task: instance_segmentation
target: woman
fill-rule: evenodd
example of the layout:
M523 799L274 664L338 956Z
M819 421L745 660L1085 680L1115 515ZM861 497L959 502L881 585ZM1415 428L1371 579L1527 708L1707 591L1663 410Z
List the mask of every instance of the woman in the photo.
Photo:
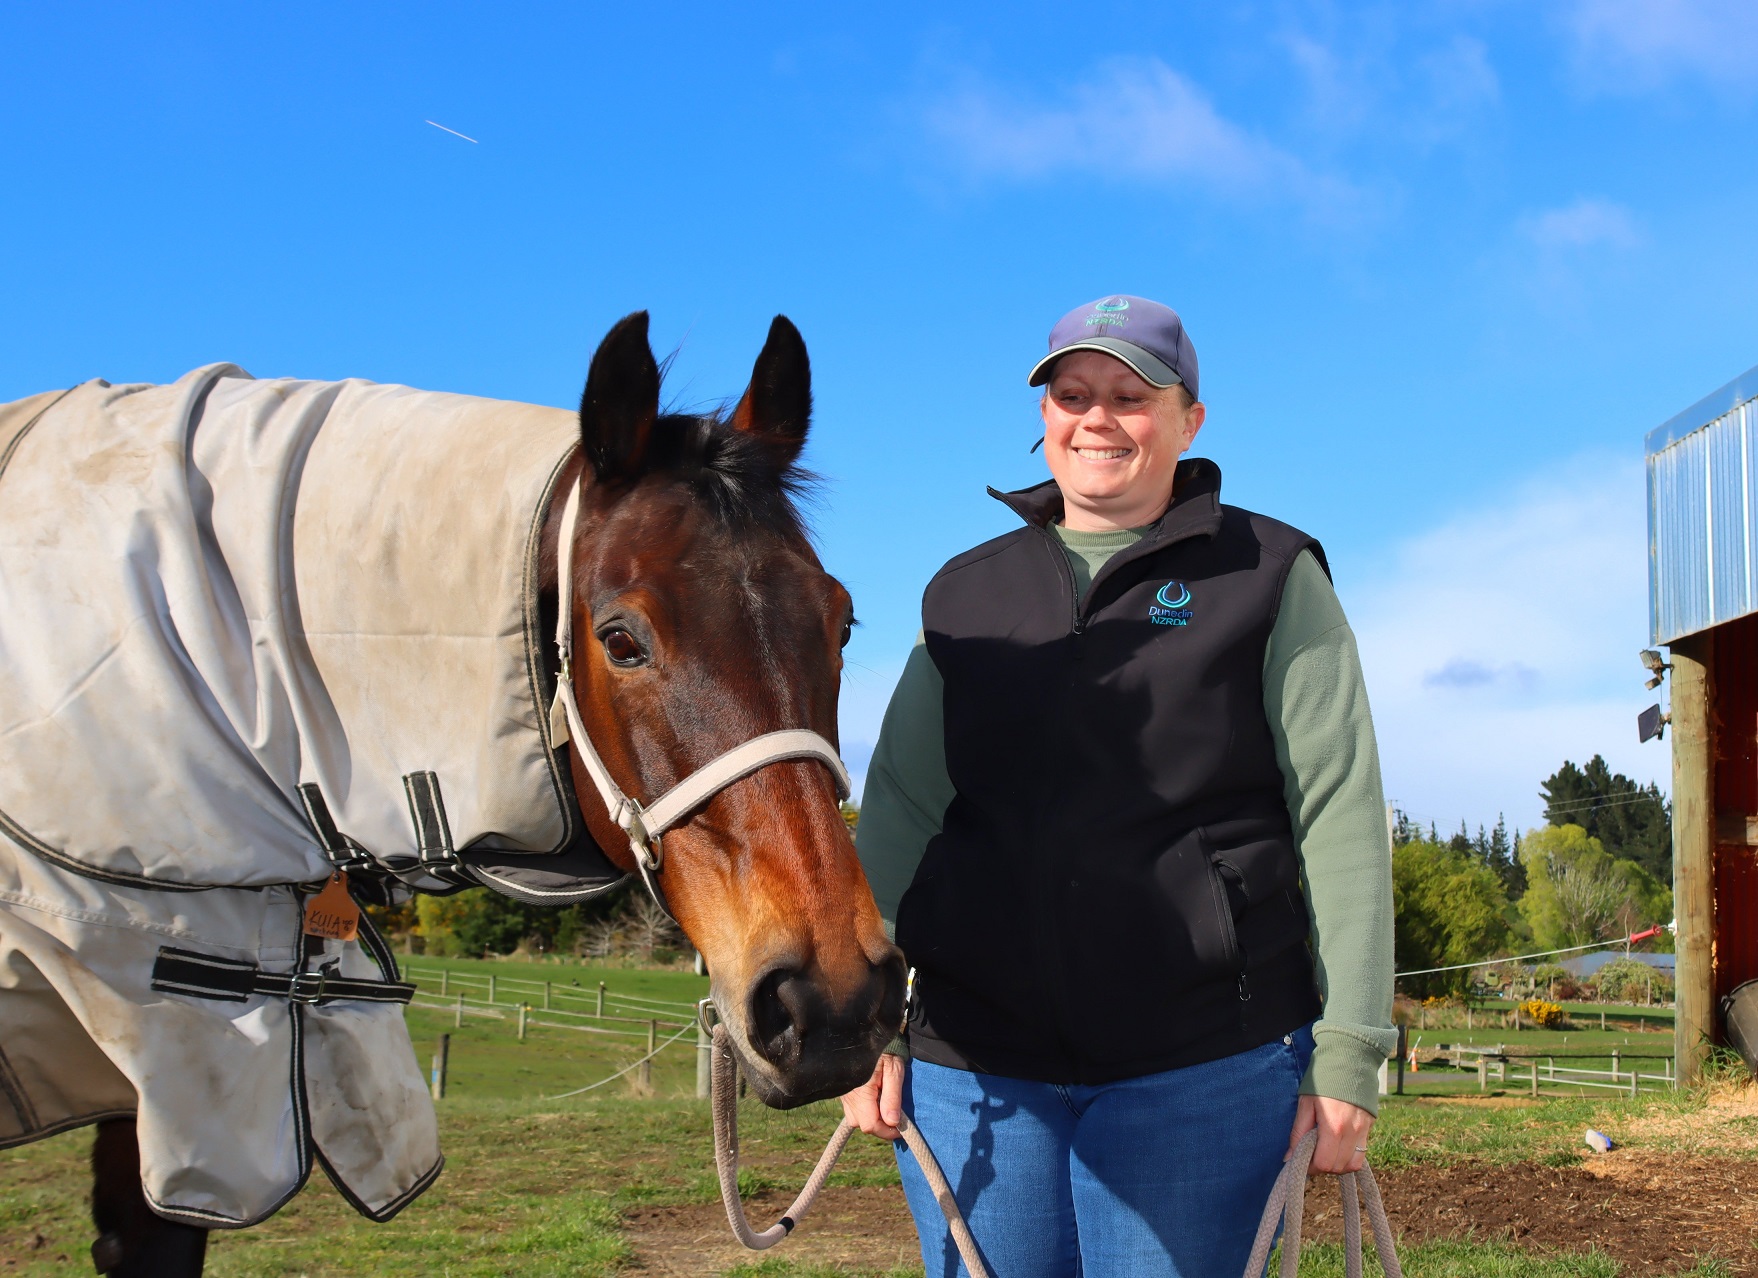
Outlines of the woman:
M1204 423L1194 348L1172 309L1138 297L1111 296L1067 314L1035 367L1051 481L1000 498L1026 525L951 560L924 592L923 631L889 706L866 788L858 848L879 905L915 972L904 1055L890 1054L843 1106L865 1132L895 1140L899 1111L910 1114L934 1148L995 1278L1237 1275L1285 1151L1316 1125L1316 1170L1339 1173L1360 1167L1377 1106L1376 1071L1391 1049L1392 890L1377 752L1356 649L1317 542L1285 524L1219 502L1219 469L1203 459L1181 460ZM930 1277L964 1272L921 1173L900 1144L898 1160Z

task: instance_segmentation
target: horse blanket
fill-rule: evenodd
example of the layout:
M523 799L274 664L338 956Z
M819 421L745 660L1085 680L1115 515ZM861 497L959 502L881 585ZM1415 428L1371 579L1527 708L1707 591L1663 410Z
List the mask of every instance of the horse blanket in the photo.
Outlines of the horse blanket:
M480 882L526 900L563 904L605 890L622 878L585 835L550 731L537 572L539 531L562 466L577 445L577 420L566 411L355 381L258 380L226 364L197 369L170 386L87 384L0 407L0 1147L118 1114L137 1115L146 1195L162 1214L216 1227L256 1223L298 1190L315 1159L362 1212L385 1219L430 1184L440 1165L433 1113L404 1023L395 961L369 925L350 942L304 935L305 904L338 867L383 890L451 891Z

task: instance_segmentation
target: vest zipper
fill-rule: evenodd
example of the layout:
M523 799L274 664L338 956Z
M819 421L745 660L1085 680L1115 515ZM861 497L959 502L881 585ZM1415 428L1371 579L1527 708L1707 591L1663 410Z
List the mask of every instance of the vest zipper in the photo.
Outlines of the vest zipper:
M1068 592L1070 617L1071 657L1077 661L1084 659L1083 646L1080 641L1085 632L1087 621L1081 611L1078 586L1064 548L1047 528L1038 527L1037 530L1054 560L1061 579Z
M1214 858L1205 835L1201 841L1206 851L1210 851L1209 868L1213 898L1220 928L1225 960L1235 966L1241 1030L1246 1028L1247 1006L1251 999L1247 971L1246 957L1238 939L1237 930L1224 877L1221 872L1222 862ZM1240 884L1243 892L1243 875Z

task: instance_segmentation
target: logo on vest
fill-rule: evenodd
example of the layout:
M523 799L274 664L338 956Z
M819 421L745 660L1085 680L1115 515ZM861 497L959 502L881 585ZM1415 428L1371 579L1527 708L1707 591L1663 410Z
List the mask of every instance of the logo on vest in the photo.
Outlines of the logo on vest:
M1193 598L1186 584L1175 579L1161 587L1148 609L1148 618L1153 625L1187 626L1193 615L1193 610L1188 606Z

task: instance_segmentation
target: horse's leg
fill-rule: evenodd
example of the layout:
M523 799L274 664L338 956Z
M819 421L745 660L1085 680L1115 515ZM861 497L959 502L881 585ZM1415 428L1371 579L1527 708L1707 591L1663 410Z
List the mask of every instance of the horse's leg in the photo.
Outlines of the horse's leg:
M142 1191L135 1120L128 1118L98 1123L92 1156L94 1181L92 1210L99 1236L91 1251L97 1272L119 1278L198 1278L203 1269L208 1231L203 1228L165 1219L151 1210Z

